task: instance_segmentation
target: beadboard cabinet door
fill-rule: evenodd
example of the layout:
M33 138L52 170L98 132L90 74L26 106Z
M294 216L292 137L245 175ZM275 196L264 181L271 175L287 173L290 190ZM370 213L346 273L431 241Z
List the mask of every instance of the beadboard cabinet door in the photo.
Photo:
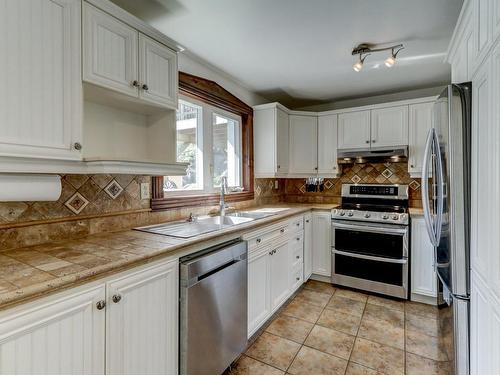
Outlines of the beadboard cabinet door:
M107 283L107 290L106 359L107 375L177 375L178 364L178 261L170 261L139 271L128 274Z
M330 212L312 212L312 224L313 238L312 243L313 247L312 256L312 273L318 275L330 277L331 275L331 216Z
M408 145L408 106L400 106L377 109L371 111L371 148L398 146L403 146Z
M81 158L80 152L73 145L81 142L81 21L81 4L79 0L40 0L34 1L0 0L0 47L2 55L0 62L0 69L4 72L0 94L0 155L26 157L77 160Z
M338 133L337 114L322 116L318 116L318 175L328 177L336 176L338 172L337 157L337 131Z
M307 281L310 277L312 273L313 269L312 260L313 262L313 230L312 215L309 213L304 216L304 281Z
M249 339L271 314L270 299L270 289L271 285L270 276L270 249L265 248L249 255L248 264L248 337Z
M94 287L86 287L76 291L72 290L61 295L32 303L27 306L21 306L0 314L0 375L104 375L105 309L97 310L96 303L105 299L105 285Z
M434 103L430 102L426 103L413 104L409 106L409 136L408 138L409 142L408 171L412 177L421 177L422 167L427 136L429 131L432 127L433 117L433 109Z
M104 12L85 2L83 6L83 80L137 98L139 94L138 60L138 31Z
M177 82L178 78L177 71L177 54L162 44L142 34L139 34L139 68L140 66L139 77L141 86L140 97L145 100L159 105L176 109L177 107Z
M411 232L411 293L431 297L437 297L437 284L438 286L437 276L434 270L434 248L429 239L425 224L425 221L423 217L412 217Z
M289 258L289 244L287 242L274 248L271 252L270 260L271 300L271 311L273 311L279 307L288 297L290 293L290 274L291 272Z

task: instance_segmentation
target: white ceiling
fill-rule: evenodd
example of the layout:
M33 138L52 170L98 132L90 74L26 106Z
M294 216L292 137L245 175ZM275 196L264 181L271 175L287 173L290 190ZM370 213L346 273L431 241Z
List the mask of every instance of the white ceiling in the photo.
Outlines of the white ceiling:
M365 96L444 84L450 81L450 68L443 61L463 0L141 0L112 0L117 4L132 12L187 48L192 53L233 77L251 90L271 100L279 101L291 107L297 107L340 99ZM405 48L398 56L397 64L389 70L382 63L389 53L378 53L368 57L362 73L353 72L352 65L357 58L350 55L353 47L363 42L386 45L404 43Z

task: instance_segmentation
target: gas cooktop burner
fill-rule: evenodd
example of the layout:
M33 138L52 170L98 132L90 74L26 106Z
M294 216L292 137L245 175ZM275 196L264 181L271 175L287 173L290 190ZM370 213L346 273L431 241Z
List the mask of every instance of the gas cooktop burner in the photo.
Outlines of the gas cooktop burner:
M408 185L380 185L358 184L342 184L342 203L340 207L332 210L332 219L378 222L407 225L409 220L408 217Z

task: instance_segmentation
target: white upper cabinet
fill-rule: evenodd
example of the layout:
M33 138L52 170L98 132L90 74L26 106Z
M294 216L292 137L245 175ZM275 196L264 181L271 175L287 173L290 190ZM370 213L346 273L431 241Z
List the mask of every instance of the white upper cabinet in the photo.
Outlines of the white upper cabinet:
M164 45L138 31L134 28L93 6L84 2L83 49L83 77L84 81L109 89L113 90L137 99L139 103L147 102L159 107L176 109L177 105L178 72L176 52ZM95 97L99 95L90 95Z
M392 107L377 109L371 111L371 148L398 146L408 145L408 106L399 106L395 107Z
M412 177L421 177L423 159L424 155L425 144L429 130L432 128L433 109L434 103L430 102L426 103L413 104L409 106L409 144L408 171Z
M472 0L473 8L472 12L473 16L473 24L475 44L475 61L474 65L476 70L488 52L492 42L492 19L493 3L498 0Z
M308 174L306 175L316 174L318 169L317 162L318 158L317 149L317 139L318 117L315 115L290 115L290 135L290 151L289 149L290 160L289 173L292 174Z
M83 68L83 79L88 82L118 91L122 93L137 97L139 92L138 61L138 43L139 33L131 27L85 2L83 7L84 15L83 52L84 61Z
M81 4L79 0L40 0L34 1L0 0L0 36L0 46L2 53L0 68L4 73L3 80L4 89L0 92L0 156L12 156L75 160L81 159L78 145L81 141L81 37Z
M289 167L289 115L276 102L275 104L254 107L254 146L255 176L258 178L271 177L279 177L287 174Z
M175 108L177 104L177 54L165 46L142 34L139 34L139 65L140 69L139 76L141 86L140 91L140 97L145 100L162 105Z
M337 175L338 171L337 158L337 137L338 127L336 114L324 116L318 116L318 175L322 176Z
M340 113L338 116L338 149L353 149L366 148L370 146L370 111L360 111L344 113Z

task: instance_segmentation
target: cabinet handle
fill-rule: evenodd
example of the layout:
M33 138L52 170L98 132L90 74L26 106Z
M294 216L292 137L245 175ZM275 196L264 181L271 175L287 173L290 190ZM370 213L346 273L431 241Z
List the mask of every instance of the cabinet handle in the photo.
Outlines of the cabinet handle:
M272 250L270 253L269 251L269 255L273 255L273 254Z
M300 277L297 277L296 280L299 281L300 279Z
M368 140L364 141L368 144L371 142Z
M285 229L283 228L279 231L282 233L286 232L285 231Z
M277 168L280 169L280 165L277 165Z
M117 294L116 294L112 296L112 301L115 303L119 303L121 301L122 297L121 295Z
M75 142L74 145L74 149L79 151L80 149L81 151L82 147L81 143L77 142Z
M376 143L376 140L372 140L372 143Z
M306 223L309 223L310 222L309 218L307 221L306 219Z
M295 239L298 241L300 241L300 238L298 237Z
M107 303L103 300L101 300L96 303L96 308L99 310L103 310L105 308L106 304Z
M257 238L256 241L257 243L261 243L262 239L261 241L261 238Z
M146 84L144 84L143 83L142 88L144 91L148 91L149 89L148 85Z
M414 165L412 164L409 166L412 168L414 168Z
M130 84L134 87L139 87L139 82L136 80L135 80Z
M296 259L300 259L300 255L299 257L297 254Z
M318 170L318 167L313 168L316 170Z
M297 225L295 226L300 226L300 222L299 222L295 224Z

